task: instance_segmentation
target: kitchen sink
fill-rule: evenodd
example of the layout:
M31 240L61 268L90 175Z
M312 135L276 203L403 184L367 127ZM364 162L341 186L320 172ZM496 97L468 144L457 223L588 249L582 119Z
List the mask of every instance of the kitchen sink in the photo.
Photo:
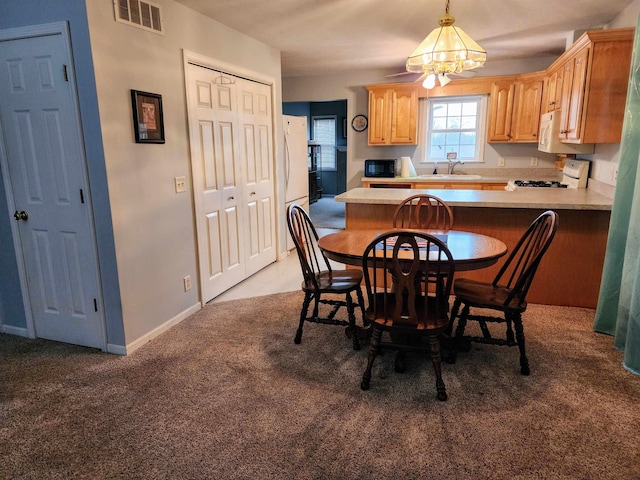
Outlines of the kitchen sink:
M483 177L481 175L473 174L457 174L440 174L420 175L419 178L438 180L479 180Z

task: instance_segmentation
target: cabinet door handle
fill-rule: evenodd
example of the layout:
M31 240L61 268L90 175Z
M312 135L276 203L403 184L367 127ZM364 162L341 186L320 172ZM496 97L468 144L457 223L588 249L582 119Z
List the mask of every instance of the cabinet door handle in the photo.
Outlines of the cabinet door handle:
M228 201L234 200L235 199L234 196L230 196L229 198L228 196Z
M251 191L250 196L254 196L256 193L257 192L252 192Z

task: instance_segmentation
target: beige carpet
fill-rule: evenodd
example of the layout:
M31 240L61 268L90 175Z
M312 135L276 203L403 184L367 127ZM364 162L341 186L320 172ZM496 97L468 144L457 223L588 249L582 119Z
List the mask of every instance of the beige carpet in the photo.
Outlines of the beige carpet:
M621 368L621 354L612 348L612 338L591 332L592 310L531 305L524 318L532 376L520 376L517 349L475 344L470 352L459 354L456 365L442 365L449 401L436 401L433 369L428 359L410 354L406 374L393 373L393 354L386 354L376 363L370 391L362 392L359 387L367 350L353 351L342 327L307 325L301 346L292 343L302 294L296 292L210 305L128 357L112 356L84 348L0 334L0 479L407 479L640 479L640 379Z

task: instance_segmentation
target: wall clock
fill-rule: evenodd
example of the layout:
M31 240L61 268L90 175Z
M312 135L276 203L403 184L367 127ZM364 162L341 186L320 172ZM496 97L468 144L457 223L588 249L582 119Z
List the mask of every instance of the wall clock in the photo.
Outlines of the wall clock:
M361 132L367 129L368 124L368 120L366 116L364 115L356 115L352 120L351 125L354 130L358 132Z

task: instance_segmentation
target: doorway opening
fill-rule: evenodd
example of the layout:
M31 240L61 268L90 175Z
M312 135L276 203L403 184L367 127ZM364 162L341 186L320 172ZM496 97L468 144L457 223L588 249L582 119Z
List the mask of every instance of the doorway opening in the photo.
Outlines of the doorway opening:
M345 215L344 204L334 201L334 197L346 191L347 179L347 99L331 101L315 102L283 102L283 115L306 116L308 128L307 137L308 141L314 144L320 145L315 178L309 181L315 181L315 185L310 185L310 194L317 189L317 195L310 195L310 201L309 214L316 227L321 228L344 229Z

